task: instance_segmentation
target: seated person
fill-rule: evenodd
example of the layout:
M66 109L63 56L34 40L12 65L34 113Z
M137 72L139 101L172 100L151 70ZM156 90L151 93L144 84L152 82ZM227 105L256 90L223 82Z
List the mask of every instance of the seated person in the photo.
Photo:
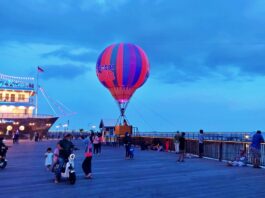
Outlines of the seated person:
M240 149L239 157L238 155L234 161L228 161L227 164L229 166L240 166L238 167L246 166L247 163L246 150L242 149Z
M157 149L155 149L159 152L160 151L164 151L163 148L163 146L159 144L156 145Z

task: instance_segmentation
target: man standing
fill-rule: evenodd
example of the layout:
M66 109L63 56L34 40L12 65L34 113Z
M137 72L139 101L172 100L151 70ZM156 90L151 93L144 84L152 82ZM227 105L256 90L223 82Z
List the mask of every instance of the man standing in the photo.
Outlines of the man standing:
M199 158L202 158L203 157L204 149L204 136L202 128L199 132L198 138L199 146Z
M174 141L175 151L177 153L179 153L179 142L180 134L178 130L174 137Z
M73 151L74 150L74 146L72 142L71 141L72 135L70 134L68 134L64 136L64 138L57 143L57 148L59 149L59 153L58 162L59 165L55 172L55 183L58 183L60 181L61 177L61 173L63 165L68 161L68 158Z
M250 149L252 156L252 160L253 168L260 168L260 160L261 154L260 150L261 146L261 143L264 142L263 135L262 137L261 132L259 129L254 136L253 135L251 146L250 144Z
M177 161L180 162L184 162L185 151L186 145L185 136L185 132L182 132L180 137L179 138L179 157Z
M125 152L125 159L129 159L130 157L130 150L132 142L132 140L130 135L127 131L125 134L124 140Z

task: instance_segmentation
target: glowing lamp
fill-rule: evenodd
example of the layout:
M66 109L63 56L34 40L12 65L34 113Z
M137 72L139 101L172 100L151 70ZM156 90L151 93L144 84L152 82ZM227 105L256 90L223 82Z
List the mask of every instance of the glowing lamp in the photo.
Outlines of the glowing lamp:
M7 131L10 131L14 128L10 125L7 126Z
M19 128L20 131L24 131L25 129L25 128L22 124Z

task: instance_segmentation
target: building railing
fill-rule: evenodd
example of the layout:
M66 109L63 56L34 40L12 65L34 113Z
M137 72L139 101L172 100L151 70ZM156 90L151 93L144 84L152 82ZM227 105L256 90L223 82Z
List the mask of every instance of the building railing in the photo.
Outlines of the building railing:
M55 116L42 114L35 115L31 114L33 115L29 114L21 114L5 113L0 113L0 119L5 119L20 118L50 118Z
M249 141L251 137L255 132L204 132L204 139L207 140L215 140L234 141ZM157 137L169 138L173 138L176 134L176 132L136 132L132 134L134 135L132 136L151 137ZM189 139L198 139L199 132L185 132L185 137Z
M34 99L32 98L17 98L7 97L9 98L5 97L3 97L1 98L0 96L0 103L25 103L34 105Z
M235 141L213 140L205 140L204 143L204 157L206 157L214 159L221 161L226 160L235 160L235 158L239 155L240 151L240 149L245 149L248 160L248 163L251 164L252 162L252 157L250 151L250 145L251 143L247 141ZM174 151L175 151L174 143L172 137L156 137L138 136L134 136L133 138L134 144L140 145L144 143L143 142L147 145L151 145L155 142L159 142L165 149L166 141L168 141L169 145L169 150ZM192 154L194 155L198 155L199 147L198 141L197 139L187 138L186 136L186 153ZM261 166L265 166L265 143L261 144L261 159L260 163Z

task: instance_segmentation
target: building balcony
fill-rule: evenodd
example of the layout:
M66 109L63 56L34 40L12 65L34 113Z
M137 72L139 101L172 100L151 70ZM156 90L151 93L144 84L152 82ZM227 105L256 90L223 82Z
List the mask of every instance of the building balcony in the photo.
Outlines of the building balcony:
M14 118L18 119L31 118L51 118L55 116L50 115L40 114L36 115L30 114L20 114L16 113L18 114L14 113L0 113L0 119L16 119Z
M0 105L4 105L9 106L13 105L14 106L23 106L27 107L32 106L36 106L34 105L34 101L31 97L30 99L18 100L0 100Z

